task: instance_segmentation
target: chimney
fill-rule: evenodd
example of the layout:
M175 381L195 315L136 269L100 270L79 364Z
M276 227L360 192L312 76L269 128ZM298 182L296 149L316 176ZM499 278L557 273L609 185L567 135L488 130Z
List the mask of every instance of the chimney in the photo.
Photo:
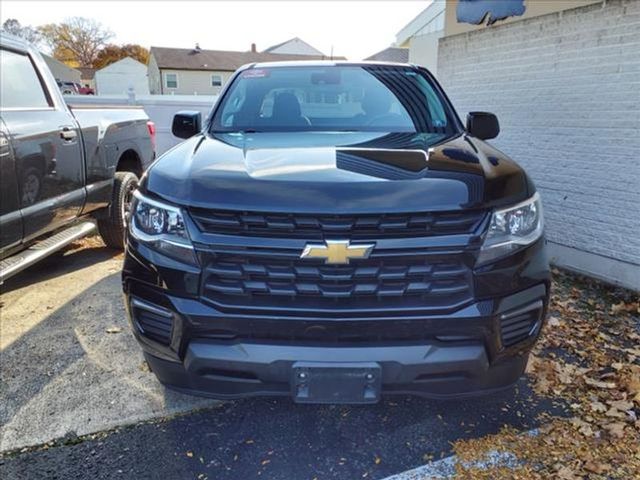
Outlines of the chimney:
M257 52L256 45L257 44L253 43L251 45L251 51L252 53L256 53Z

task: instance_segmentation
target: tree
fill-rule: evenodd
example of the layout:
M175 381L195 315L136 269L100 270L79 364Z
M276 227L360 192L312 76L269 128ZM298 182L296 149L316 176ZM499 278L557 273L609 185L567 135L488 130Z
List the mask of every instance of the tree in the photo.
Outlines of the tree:
M91 67L96 59L100 50L113 35L113 33L94 20L81 17L72 17L59 24L49 24L39 27L40 33L51 49L55 58L68 64L83 67Z
M120 46L113 44L109 44L99 51L93 65L94 68L99 69L103 68L108 65L124 58L130 57L144 64L148 63L149 51L145 48L136 44L127 44Z
M5 21L2 25L2 30L15 36L20 37L32 44L37 45L39 44L42 38L38 30L30 26L22 26L18 20L10 18Z

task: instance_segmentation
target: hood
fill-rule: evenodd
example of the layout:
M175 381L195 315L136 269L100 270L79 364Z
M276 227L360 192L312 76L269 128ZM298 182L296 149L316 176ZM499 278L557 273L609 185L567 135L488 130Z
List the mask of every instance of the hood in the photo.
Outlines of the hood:
M199 135L182 143L159 158L142 179L141 190L179 205L217 209L308 212L313 213L358 213L442 211L492 207L516 203L533 194L533 187L521 168L502 153L484 142L461 135L444 142L434 134L394 134L370 132L296 133L232 133L212 135Z

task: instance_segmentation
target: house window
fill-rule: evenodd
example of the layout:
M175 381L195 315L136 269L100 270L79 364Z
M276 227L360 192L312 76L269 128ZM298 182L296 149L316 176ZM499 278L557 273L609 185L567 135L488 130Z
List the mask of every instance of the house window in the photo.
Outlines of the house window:
M215 87L219 87L222 86L223 80L221 75L217 75L215 74L211 76L211 86Z
M175 89L179 88L178 87L177 73L168 73L166 74L165 75L165 84L166 88Z

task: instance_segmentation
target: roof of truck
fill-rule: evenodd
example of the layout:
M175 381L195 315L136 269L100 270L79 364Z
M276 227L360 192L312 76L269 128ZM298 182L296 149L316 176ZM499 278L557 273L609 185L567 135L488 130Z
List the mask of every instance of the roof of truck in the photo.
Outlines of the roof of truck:
M413 64L398 62L376 61L359 61L337 60L303 60L299 61L272 61L249 64L244 67L249 68L259 68L280 67L303 66L311 67L318 66L316 67L339 66L391 66L414 67L416 66Z

